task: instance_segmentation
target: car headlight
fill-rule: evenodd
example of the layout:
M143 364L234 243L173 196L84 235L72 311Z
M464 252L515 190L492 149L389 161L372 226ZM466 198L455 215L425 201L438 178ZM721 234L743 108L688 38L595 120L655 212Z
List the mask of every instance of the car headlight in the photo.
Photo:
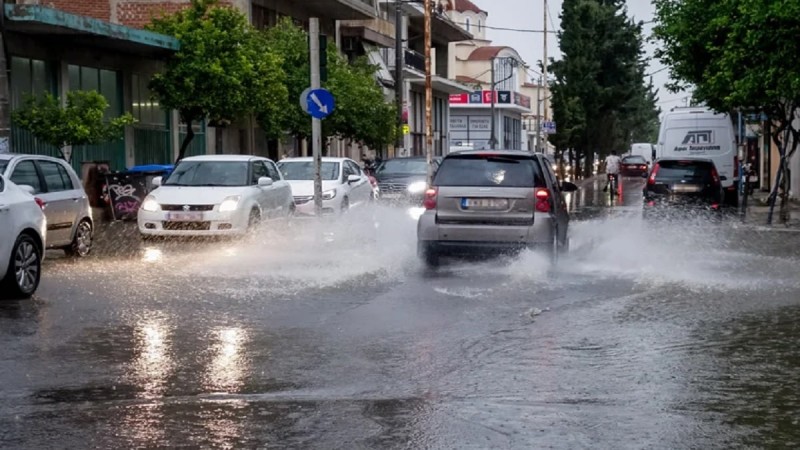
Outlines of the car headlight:
M424 192L427 188L427 183L423 181L419 181L410 184L407 189L410 193L414 194L418 194Z
M141 210L148 212L154 212L160 210L160 205L152 195L146 197L141 206Z
M240 200L240 196L230 196L224 199L221 203L219 207L219 212L231 212L237 210Z
M336 197L336 193L337 194L335 189L331 189L333 190L329 190L322 193L322 199L325 200L330 200Z

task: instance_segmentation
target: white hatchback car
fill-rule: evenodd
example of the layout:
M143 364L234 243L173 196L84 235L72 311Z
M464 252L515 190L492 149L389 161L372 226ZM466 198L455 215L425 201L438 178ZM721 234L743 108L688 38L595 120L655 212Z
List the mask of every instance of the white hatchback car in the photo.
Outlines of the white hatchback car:
M41 273L41 266L46 245L46 236L47 220L41 208L41 200L37 201L32 195L32 187L21 188L0 175L0 297L21 298L28 298L34 294L39 284Z
M94 226L92 218L90 202L78 176L70 165L61 159L40 155L12 154L0 154L0 174L4 174L8 179L19 186L29 186L33 188L34 196L44 202L44 211L48 221L47 238L48 248L61 248L70 256L85 257L92 250Z
M242 235L260 222L289 218L295 211L290 187L271 160L260 157L245 155L204 155L182 159L166 180L156 177L152 181L156 188L144 200L138 213L138 227L142 237L167 236L213 236Z
M322 157L321 169L323 204L323 214L330 214L347 211L351 207L362 206L374 198L374 191L368 177L354 160L346 158ZM280 161L278 166L284 178L290 183L298 214L309 215L315 215L314 194L314 167L313 158L287 158Z

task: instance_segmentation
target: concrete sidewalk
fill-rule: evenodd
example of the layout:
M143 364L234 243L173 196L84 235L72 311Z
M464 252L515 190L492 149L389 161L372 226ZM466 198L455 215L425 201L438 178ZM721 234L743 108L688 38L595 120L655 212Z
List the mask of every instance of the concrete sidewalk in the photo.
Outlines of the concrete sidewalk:
M768 202L769 192L757 191L747 199L747 208L744 223L749 225L777 229L790 229L800 231L800 202L791 199L788 205L788 216L786 221L781 219L779 200L773 212L772 225L767 225L767 221L769 213L769 206Z

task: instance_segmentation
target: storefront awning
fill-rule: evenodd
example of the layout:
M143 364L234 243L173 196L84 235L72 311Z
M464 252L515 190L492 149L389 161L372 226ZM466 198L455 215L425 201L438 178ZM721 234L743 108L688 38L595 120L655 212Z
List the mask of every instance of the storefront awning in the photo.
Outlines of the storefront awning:
M456 94L462 94L471 92L473 90L466 86L454 81L435 75L431 77L432 79L432 89L449 95ZM422 79L418 77L409 78L408 80L410 84L425 87L425 79L423 75Z
M70 44L104 48L115 51L150 57L167 56L180 48L180 42L172 37L152 32L124 26L93 18L71 14L63 11L38 5L24 5L4 4L6 31L26 35L38 35L52 39L69 39Z

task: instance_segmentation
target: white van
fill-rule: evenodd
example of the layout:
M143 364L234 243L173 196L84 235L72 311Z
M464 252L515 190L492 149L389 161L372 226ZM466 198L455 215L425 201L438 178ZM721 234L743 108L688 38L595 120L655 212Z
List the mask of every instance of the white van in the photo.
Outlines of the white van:
M630 153L631 156L640 156L644 158L649 164L651 164L656 153L656 145L649 143L635 143L631 145Z
M694 157L711 159L714 163L720 176L725 194L726 204L735 206L738 202L737 188L738 184L737 152L734 129L730 117L726 114L717 113L706 107L679 107L673 109L665 114L661 122L657 147L657 157Z

